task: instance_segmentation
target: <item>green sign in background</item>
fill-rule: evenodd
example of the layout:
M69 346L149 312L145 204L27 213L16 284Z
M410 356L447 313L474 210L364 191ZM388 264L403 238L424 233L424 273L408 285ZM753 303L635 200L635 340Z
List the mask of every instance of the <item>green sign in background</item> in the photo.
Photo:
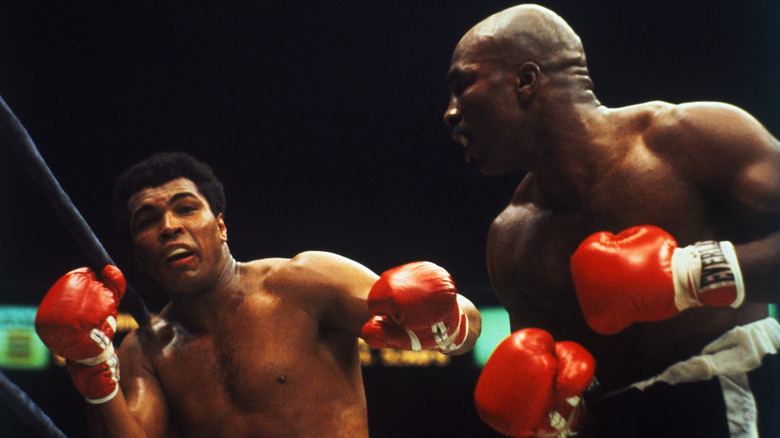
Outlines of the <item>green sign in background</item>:
M49 364L50 353L35 332L34 323L36 308L29 306L0 306L0 368L20 370L37 370L46 368Z

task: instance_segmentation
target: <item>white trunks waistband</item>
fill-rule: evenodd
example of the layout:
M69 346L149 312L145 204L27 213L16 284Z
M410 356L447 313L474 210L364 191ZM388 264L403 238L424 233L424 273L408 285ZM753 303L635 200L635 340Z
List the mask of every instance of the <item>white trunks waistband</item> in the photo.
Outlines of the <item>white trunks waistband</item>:
M718 378L723 394L731 438L757 438L757 408L749 384L747 373L761 366L764 356L778 353L780 349L780 323L771 317L742 326L735 327L705 347L699 355L673 365L657 376L631 385L625 388L606 394L604 398L619 394L633 388L642 390L658 382L663 382L671 385L708 380L714 378Z
M699 355L673 365L657 376L631 385L624 389L635 388L642 390L657 382L664 382L672 385L682 383L708 380L717 376L728 376L746 373L761 366L762 358L768 354L776 354L780 349L780 325L774 318L767 318L742 326L737 326L706 346Z

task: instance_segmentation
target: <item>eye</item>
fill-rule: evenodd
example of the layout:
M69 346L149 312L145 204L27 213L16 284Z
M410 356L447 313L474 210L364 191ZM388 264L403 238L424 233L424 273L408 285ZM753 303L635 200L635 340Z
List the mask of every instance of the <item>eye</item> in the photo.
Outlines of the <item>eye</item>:
M177 213L181 215L185 215L190 214L197 211L199 207L195 205L189 204L183 204L177 207L176 209Z
M465 85L463 81L459 80L455 80L450 83L450 88L453 94L460 95L465 88Z
M471 86L474 81L473 76L469 75L459 74L455 74L450 77L449 83L451 92L455 95L460 95L467 89Z
M139 232L144 230L155 224L159 217L159 215L150 214L141 217L136 220L132 228L135 232Z

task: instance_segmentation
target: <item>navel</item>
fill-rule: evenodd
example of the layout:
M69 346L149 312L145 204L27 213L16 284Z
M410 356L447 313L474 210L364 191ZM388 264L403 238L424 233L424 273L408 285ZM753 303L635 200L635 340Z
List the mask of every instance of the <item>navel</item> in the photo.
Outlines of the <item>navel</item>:
M278 378L276 378L279 383L286 383L287 379L287 377L285 374L281 374L276 377Z

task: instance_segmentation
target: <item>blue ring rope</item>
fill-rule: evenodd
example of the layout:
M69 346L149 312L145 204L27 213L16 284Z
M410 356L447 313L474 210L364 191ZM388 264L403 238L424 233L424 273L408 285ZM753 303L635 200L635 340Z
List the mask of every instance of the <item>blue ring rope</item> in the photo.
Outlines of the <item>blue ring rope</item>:
M0 397L14 410L24 423L43 437L60 438L67 438L66 436L40 408L29 398L25 392L8 379L6 375L0 371Z
M83 217L62 188L44 161L26 130L2 98L0 96L0 137L15 152L30 175L46 198L57 215L79 245L91 266L96 272L100 272L105 265L115 264ZM141 326L150 320L149 312L140 296L128 283L122 305L127 305L129 312Z
M26 130L8 106L0 96L0 141L4 142L13 150L63 223L78 243L94 270L98 272L107 264L115 265L103 246L49 169ZM5 374L0 371L0 397L21 417L22 421L31 427L43 437L59 438L66 437L43 411L17 386L10 381ZM141 326L150 320L150 314L139 294L127 283L127 291L122 302L127 305L129 312Z

